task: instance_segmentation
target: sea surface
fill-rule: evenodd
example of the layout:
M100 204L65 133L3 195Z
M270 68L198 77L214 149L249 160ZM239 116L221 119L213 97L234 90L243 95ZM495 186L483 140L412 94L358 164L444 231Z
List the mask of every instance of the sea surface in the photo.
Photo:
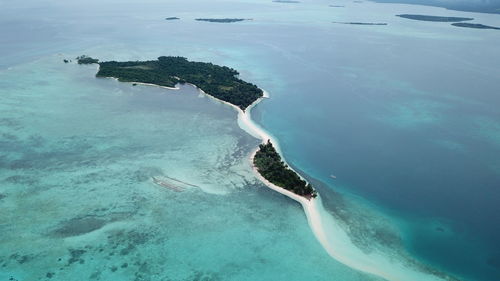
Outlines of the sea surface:
M347 1L302 1L298 3L241 0L237 1L80 1L0 1L0 279L20 280L381 280L344 264L329 256L317 241L299 204L265 187L253 174L247 156L260 142L238 127L235 111L187 86L172 90L94 78L97 65L76 65L74 57L84 54L104 60L147 60L163 55L175 55L232 67L240 71L240 77L268 91L271 95L252 111L257 122L278 140L286 160L319 188L325 210L324 218L342 229L348 242L337 246L375 261L383 270L403 270L412 281L425 274L431 280L444 280L448 275L466 281L494 281L500 278L500 96L500 31L454 27L447 23L414 21L394 16L403 13L475 18L473 22L500 27L500 16L413 5ZM243 18L252 20L228 24L197 22L194 18ZM388 23L383 26L336 24L332 22ZM180 188L181 192L155 183L155 178ZM180 20L166 22L165 18L178 16Z

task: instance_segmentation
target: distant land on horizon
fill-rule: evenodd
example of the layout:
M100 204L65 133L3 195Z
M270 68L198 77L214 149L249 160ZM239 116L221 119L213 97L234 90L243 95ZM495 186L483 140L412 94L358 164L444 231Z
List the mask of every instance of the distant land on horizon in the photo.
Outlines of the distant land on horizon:
M500 28L498 27L490 26L481 24L473 23L464 23L458 22L460 23L452 23L453 26L468 28L481 29L489 29L500 30Z
M197 18L196 21L201 21L219 23L230 23L244 21L249 20L251 19L235 18Z
M377 23L361 22L334 22L332 23L340 24L357 25L375 25L379 26L388 25L387 23Z
M500 0L480 1L482 0L459 0L453 1L431 0L374 0L375 2L384 3L397 3L410 4L431 6L440 7L452 10L464 11L471 12L490 13L495 14L500 14Z
M456 17L435 16L429 15L409 14L400 14L395 16L403 18L414 20L424 21L439 22L457 22L474 20L474 18Z

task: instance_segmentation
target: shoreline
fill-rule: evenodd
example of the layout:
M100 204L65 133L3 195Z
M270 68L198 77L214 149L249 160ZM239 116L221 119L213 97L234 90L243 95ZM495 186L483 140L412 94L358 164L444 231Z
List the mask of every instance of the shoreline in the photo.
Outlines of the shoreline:
M290 191L275 185L263 177L258 171L253 162L254 157L258 150L258 147L250 153L249 158L253 171L257 178L269 188L289 198L298 202L302 207L306 216L309 226L317 240L328 254L336 260L352 268L368 273L379 276L386 279L397 281L398 279L373 267L363 267L358 264L354 264L335 251L328 241L321 217L319 206L322 208L321 199L319 192L317 197L308 199L302 196L296 194ZM251 109L264 99L269 98L269 94L263 90L264 96L254 102L244 111L237 107L228 103L230 105L238 111L238 123L242 129L251 135L260 139L264 145L269 139L276 148L282 160L298 175L308 183L308 182L288 164L283 156L278 142L271 136L257 125L251 118ZM198 90L210 97L214 98L200 89ZM226 103L228 102L220 101Z
M373 267L367 266L361 266L350 261L337 252L329 243L323 222L321 218L320 206L322 207L320 194L315 198L308 199L302 196L296 194L290 191L275 185L263 177L258 171L253 162L254 157L258 149L258 147L250 153L249 158L253 171L257 178L269 188L299 203L302 207L306 216L309 226L317 240L328 254L336 260L352 268L393 281L399 281L401 280L377 269L375 265ZM279 144L274 137L270 135L256 124L251 118L251 110L264 99L269 98L269 93L263 90L263 96L255 101L243 111L238 107L228 102L220 100L208 94L194 84L186 83L196 88L201 93L219 102L229 105L238 112L238 125L246 132L255 137L260 139L263 145L269 140L273 143L283 162L288 164L282 154ZM307 181L289 165L287 166L308 183Z
M379 253L371 254L367 254L353 244L349 237L347 232L338 225L332 217L321 215L327 211L323 207L320 194L315 198L308 199L271 183L260 174L253 163L254 154L260 149L258 147L250 153L249 158L253 171L257 178L269 188L299 203L302 207L306 216L309 226L318 241L330 257L347 266L365 273L374 275L390 281L429 281L448 280L435 275L420 271L415 268L405 267L404 264L393 263L385 257ZM263 129L251 119L251 110L264 99L269 98L269 93L263 90L263 96L258 99L248 106L245 111L230 103L218 99L208 94L194 84L186 83L196 88L201 93L217 101L230 106L238 112L237 121L241 129L260 140L264 144L269 140L271 141L284 162L300 177L308 183L308 181L304 178L287 163L283 155L277 140ZM393 268L393 275L386 270L380 269L382 267L390 269ZM327 229L326 225L329 225L330 235L327 234ZM330 236L334 237L334 241L327 239ZM395 269L399 266L399 270Z
M257 178L269 188L299 203L302 207L306 216L309 226L318 241L330 257L343 264L353 269L391 281L424 281L457 280L440 277L429 272L425 272L416 268L406 267L404 263L393 263L392 259L384 256L383 253L365 253L353 244L346 230L341 227L327 212L323 207L320 194L315 198L307 198L275 185L263 177L258 171L253 162L254 157L259 148L257 147L250 153L249 158L253 171ZM269 93L263 90L263 96L259 98L247 107L245 111L237 106L225 101L219 99L206 93L195 85L190 83L185 83L197 89L199 93L216 101L230 106L238 112L237 121L240 128L249 134L261 140L264 145L270 139L284 163L288 164L283 156L279 144L274 137L269 134L251 119L251 110L260 102L264 99L269 98ZM178 84L173 88L154 84L131 82L127 82L150 86L154 86L164 88L171 90L179 90ZM308 183L302 176L289 165L288 165L299 177ZM106 77L112 78L118 81L116 77Z
M139 82L133 82L135 81L130 82L120 81L119 80L117 77L113 77L109 76L111 77L96 77L99 78L109 78L121 83L125 83L134 84L138 85L151 86L168 89L171 90L180 90L180 88L178 87L173 87L163 86L155 84Z

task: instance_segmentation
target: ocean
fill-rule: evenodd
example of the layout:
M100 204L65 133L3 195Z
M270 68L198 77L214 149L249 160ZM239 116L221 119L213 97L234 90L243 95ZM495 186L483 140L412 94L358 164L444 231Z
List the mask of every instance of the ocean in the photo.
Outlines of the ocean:
M475 22L500 27L499 15L461 12L423 6L344 1L334 1L344 8L329 7L332 1L304 1L300 3L277 3L270 1L193 1L174 2L94 1L79 3L56 1L0 2L0 70L1 137L0 142L0 278L22 280L79 280L84 279L161 280L382 280L329 256L315 238L300 205L268 189L257 180L246 157L260 142L238 127L235 111L187 86L170 90L94 78L97 67L75 65L74 57L84 54L104 60L147 60L163 55L181 55L190 59L230 66L240 71L242 77L271 93L251 112L255 120L278 140L285 160L317 186L323 200L325 221L331 226L330 244L344 250L346 258L362 264L364 259L391 273L412 280L443 280L438 271L461 280L494 281L500 276L499 220L500 208L500 118L499 113L500 63L498 30L479 30L455 27L447 23L413 21L394 16L402 13L473 17ZM194 18L243 18L252 20L228 24L197 22ZM174 179L183 192L155 184L153 179ZM383 26L336 24L332 22L388 23ZM165 21L175 15L181 20Z

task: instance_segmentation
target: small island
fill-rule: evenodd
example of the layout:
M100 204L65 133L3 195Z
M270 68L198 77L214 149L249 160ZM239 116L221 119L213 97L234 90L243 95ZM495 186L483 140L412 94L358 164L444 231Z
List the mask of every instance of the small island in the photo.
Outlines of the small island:
M216 23L230 23L244 21L250 19L236 18L197 18L196 21L202 21Z
M339 8L344 7L346 6L340 5L329 5L329 7Z
M373 23L357 22L334 22L332 23L341 24L358 25L375 25L379 26L384 25L389 25L386 23Z
M81 55L76 58L78 64L93 64L98 63L99 60L85 55Z
M181 18L177 17L168 17L164 19L168 21L174 20L178 20Z
M438 22L455 22L468 21L473 20L473 18L455 17L434 16L428 15L408 14L399 14L401 15L396 15L396 16L408 19L415 20L425 21Z
M498 27L489 26L481 24L469 23L452 23L453 26L469 28L480 29L489 29L500 30L500 28Z
M209 95L238 107L244 111L251 104L258 99L263 96L263 91L253 84L244 81L238 78L239 73L235 70L231 68L210 63L198 62L192 62L183 57L163 56L156 60L146 61L134 61L120 62L112 61L99 63L100 68L96 75L98 77L112 77L124 82L131 82L153 84L160 86L173 87L178 83L189 83L194 85Z
M273 2L280 3L300 3L300 1L290 0L273 0Z
M303 196L309 199L317 197L317 193L311 185L299 177L299 175L292 170L282 161L281 157L269 140L266 144L261 144L258 151L255 154L253 161L258 172L267 180L277 186L290 191L298 195Z

